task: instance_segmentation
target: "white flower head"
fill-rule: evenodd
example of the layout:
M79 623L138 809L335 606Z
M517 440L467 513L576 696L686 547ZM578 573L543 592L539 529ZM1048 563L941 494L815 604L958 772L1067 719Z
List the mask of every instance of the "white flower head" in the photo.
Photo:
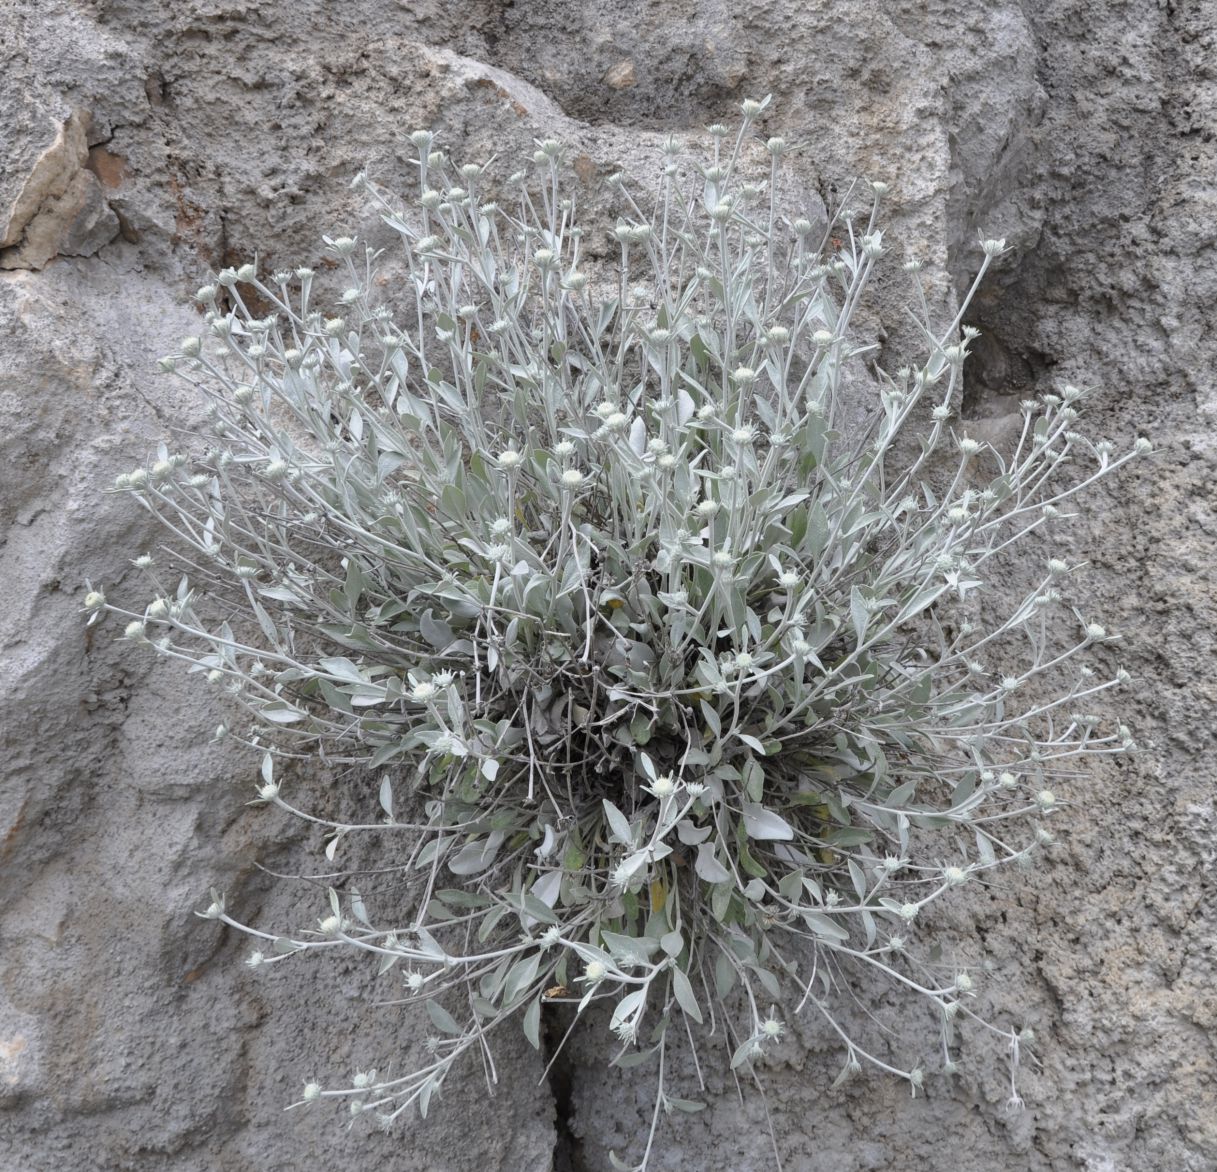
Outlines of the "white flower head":
M637 1038L637 1021L627 1018L619 1021L611 1026L612 1031L619 1041L628 1044L634 1043Z
M677 787L676 783L670 774L659 776L650 787L650 792L656 797L662 799L672 796L676 791Z
M778 1021L774 1015L777 1010L771 1010L770 1014L760 1025L760 1033L763 1038L770 1040L776 1040L783 1036L787 1029L782 1022Z

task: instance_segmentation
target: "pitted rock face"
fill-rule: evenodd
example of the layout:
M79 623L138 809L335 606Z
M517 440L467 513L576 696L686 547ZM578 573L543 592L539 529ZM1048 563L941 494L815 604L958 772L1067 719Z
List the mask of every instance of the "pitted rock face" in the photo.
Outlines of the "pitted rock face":
M417 1019L386 1008L366 969L350 961L248 970L239 941L195 915L215 886L245 918L273 927L293 922L301 894L263 871L315 870L315 844L264 808L250 809L257 761L210 740L219 716L194 680L81 622L88 579L134 598L133 557L156 549L157 533L129 499L104 489L200 407L155 374L155 360L200 326L189 296L216 269L257 258L266 269L316 262L324 232L389 244L389 234L348 183L363 168L390 189L414 190L408 131L430 127L458 159L510 161L550 135L568 144L586 216L611 222L613 171L653 183L668 132L697 140L709 121L731 121L741 98L776 95L763 129L793 144L790 207L818 216L854 176L886 179L892 190L886 248L925 260L933 303L948 315L979 264L978 234L1011 242L966 318L981 329L962 407L967 434L1001 444L1016 436L1018 401L1066 381L1094 387L1091 410L1119 445L1146 434L1160 453L1091 498L1056 556L1093 562L1075 603L1123 637L1109 652L1134 678L1123 704L1146 750L1061 792L1060 844L1030 876L957 893L942 926L975 976L978 1009L1038 1035L1020 1087L1027 1109L1010 1112L1001 1054L978 1039L955 1081L931 1074L923 1097L875 1076L828 1091L843 1059L822 1022L804 1020L762 1071L769 1100L703 1061L707 1089L679 1055L668 1077L707 1110L662 1121L655 1168L772 1168L767 1113L786 1169L1214 1168L1217 1156L1213 781L1214 517L1214 135L1213 6L990 0L967 6L900 0L633 3L352 0L351 4L109 0L70 7L17 1L6 12L0 103L5 129L0 181L0 606L6 686L0 699L4 781L0 803L0 1164L6 1169L439 1169L598 1169L644 1143L653 1095L646 1070L605 1070L609 1038L593 1020L546 1077L543 1060L516 1034L499 1040L495 1096L473 1066L446 1086L428 1121L392 1135L346 1126L326 1110L281 1111L310 1079L348 1079L356 1069L405 1063L424 1042ZM907 329L894 283L866 308L884 360L898 360ZM1039 568L1010 564L1011 591ZM933 1022L908 1021L907 1037L932 1037Z

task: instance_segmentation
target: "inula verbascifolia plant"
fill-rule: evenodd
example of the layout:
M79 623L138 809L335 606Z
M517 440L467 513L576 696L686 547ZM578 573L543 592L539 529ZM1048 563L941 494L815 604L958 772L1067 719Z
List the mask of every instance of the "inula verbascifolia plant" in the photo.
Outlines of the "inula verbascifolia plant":
M975 979L925 927L930 904L1048 845L1061 787L1089 757L1131 748L1130 731L1094 715L1095 700L1128 676L1100 677L1088 652L1113 638L1057 593L1077 564L1053 558L1013 604L986 590L998 565L1063 523L1074 495L1150 446L1142 439L1123 454L1077 430L1081 392L1072 386L1023 404L1021 429L1001 451L970 436L958 416L970 300L1004 241L982 241L975 280L952 320L934 323L915 263L904 264L923 350L898 371L884 372L853 323L887 247L879 227L884 184L858 185L825 224L783 215L783 141L768 140L769 174L747 176L752 125L767 103L746 102L737 132L711 126L709 159L687 166L675 141L649 200L613 178L621 219L609 234L611 260L592 263L558 142L544 141L498 202L487 202L485 168L453 165L425 131L413 134L420 189L400 203L362 175L356 181L401 238L404 283L377 285L378 255L350 237L326 239L346 291L323 303L313 271L225 270L198 292L208 327L161 364L208 397L206 445L190 456L163 450L117 482L165 525L166 554L137 558L155 593L145 609L126 610L92 591L85 607L126 618L126 638L183 663L221 693L232 714L220 731L261 754L259 801L324 828L337 867L357 836L373 840L381 878L336 883L311 916L272 932L237 921L218 895L204 914L252 937L250 964L268 968L333 948L365 952L396 1000L419 1005L430 1038L419 1068L305 1086L302 1101L337 1100L385 1125L430 1101L452 1067L512 1022L538 1047L549 1000L606 1007L619 1065L654 1059L659 1091L638 1169L646 1166L663 1112L698 1110L697 1087L670 1086L669 1050L724 1038L733 1069L753 1065L799 1012L818 1015L844 1054L843 1080L867 1062L920 1087L930 1070L954 1070L964 1020L1002 1037L1017 1065L1020 1029L991 1024L972 1007ZM910 1065L856 1030L850 997L867 971L935 1010L937 1062ZM332 820L293 785L290 763L321 758L366 802L361 820Z

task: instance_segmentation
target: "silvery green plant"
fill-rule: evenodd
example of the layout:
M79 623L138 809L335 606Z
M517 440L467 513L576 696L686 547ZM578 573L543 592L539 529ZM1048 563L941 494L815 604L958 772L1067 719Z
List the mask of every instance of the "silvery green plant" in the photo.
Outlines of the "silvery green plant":
M377 285L379 256L350 237L326 239L346 292L323 304L313 271L225 270L198 292L208 328L161 364L208 397L207 442L190 458L168 451L117 481L167 528L173 575L144 555L152 601L132 612L90 592L88 611L123 616L127 638L183 663L222 693L233 715L219 730L262 755L258 800L325 830L330 861L364 837L395 882L391 898L338 882L312 918L272 933L238 921L219 895L203 914L251 936L262 969L333 948L366 953L400 1001L422 1007L430 1034L420 1067L305 1088L301 1101L337 1100L387 1126L430 1101L455 1063L481 1053L492 1078L494 1031L513 1022L540 1048L548 1001L607 1006L618 1066L652 1060L660 1075L650 1131L635 1167L646 1168L661 1114L699 1109L691 1088L669 1086L669 1050L724 1038L733 1070L749 1072L797 1013L817 1015L842 1047L842 1081L868 1063L921 1088L928 1073L858 1034L845 1011L864 972L933 1007L941 1071L957 1068L957 1027L967 1021L1005 1040L1015 1068L1026 1031L991 1024L973 1008L977 980L928 927L930 905L1049 845L1060 795L1088 757L1130 749L1131 733L1095 714L1096 701L1128 676L1100 677L1089 653L1115 638L1058 593L1078 564L1053 558L1028 594L1009 606L987 589L1001 563L1064 523L1074 496L1150 446L1142 439L1123 455L1078 431L1079 389L1023 403L1021 434L1001 451L969 436L956 416L969 341L966 306L1004 242L984 240L975 281L952 320L935 326L915 263L906 266L924 352L893 374L879 369L853 324L887 245L878 224L884 184L859 186L822 227L782 214L782 140L768 140L769 175L748 176L752 125L767 103L746 102L738 132L711 126L712 157L691 168L672 141L654 200L638 200L618 176L611 263L591 262L558 142L544 141L500 202L488 202L483 166L454 167L425 131L414 134L420 190L401 203L361 175L356 182L401 237L405 284ZM291 764L316 759L366 775L369 810L356 822L310 807Z

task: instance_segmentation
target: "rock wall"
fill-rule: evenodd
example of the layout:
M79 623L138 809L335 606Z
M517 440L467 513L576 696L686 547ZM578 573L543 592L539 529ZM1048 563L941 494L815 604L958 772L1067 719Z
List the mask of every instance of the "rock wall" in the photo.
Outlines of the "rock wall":
M776 0L572 3L567 0L261 0L3 0L0 12L0 613L5 687L0 695L0 1170L62 1170L515 1169L601 1172L610 1147L636 1149L649 1121L650 1088L598 1065L599 1036L587 1032L549 1080L523 1040L505 1040L495 1098L472 1068L426 1122L391 1136L348 1129L326 1112L281 1112L307 1077L393 1061L419 1043L409 1022L369 1003L363 968L304 964L264 975L243 968L241 943L191 915L216 885L248 916L282 920L293 896L265 876L309 846L271 811L247 809L254 764L209 743L217 716L183 678L81 623L86 577L134 597L129 561L157 539L134 505L101 489L197 408L153 375L155 359L198 323L187 297L209 270L254 256L270 268L314 259L322 232L378 230L346 185L360 167L404 188L411 128L434 128L461 158L512 157L549 134L570 142L588 208L605 205L603 177L620 167L646 176L667 131L695 138L743 97L776 95L768 129L802 145L796 164L810 203L856 173L889 180L898 206L887 239L967 283L978 229L1013 242L972 316L986 334L971 367L964 415L997 434L1019 399L1062 380L1094 386L1099 429L1122 445L1146 434L1161 451L1090 497L1070 547L1093 562L1075 601L1124 636L1111 657L1135 674L1124 708L1147 752L1075 782L1062 843L1030 876L956 902L953 926L988 965L981 1003L999 1018L1035 1027L1038 1063L1024 1071L1025 1112L1007 1113L1000 1070L981 1067L916 1099L878 1078L829 1093L839 1057L815 1034L790 1041L767 1069L768 1105L787 1172L869 1169L1217 1169L1214 747L1215 415L1217 4L1210 0ZM656 1169L769 1169L773 1162L761 1098L714 1075L706 1113L665 1123ZM876 325L898 350L900 320L880 306Z

